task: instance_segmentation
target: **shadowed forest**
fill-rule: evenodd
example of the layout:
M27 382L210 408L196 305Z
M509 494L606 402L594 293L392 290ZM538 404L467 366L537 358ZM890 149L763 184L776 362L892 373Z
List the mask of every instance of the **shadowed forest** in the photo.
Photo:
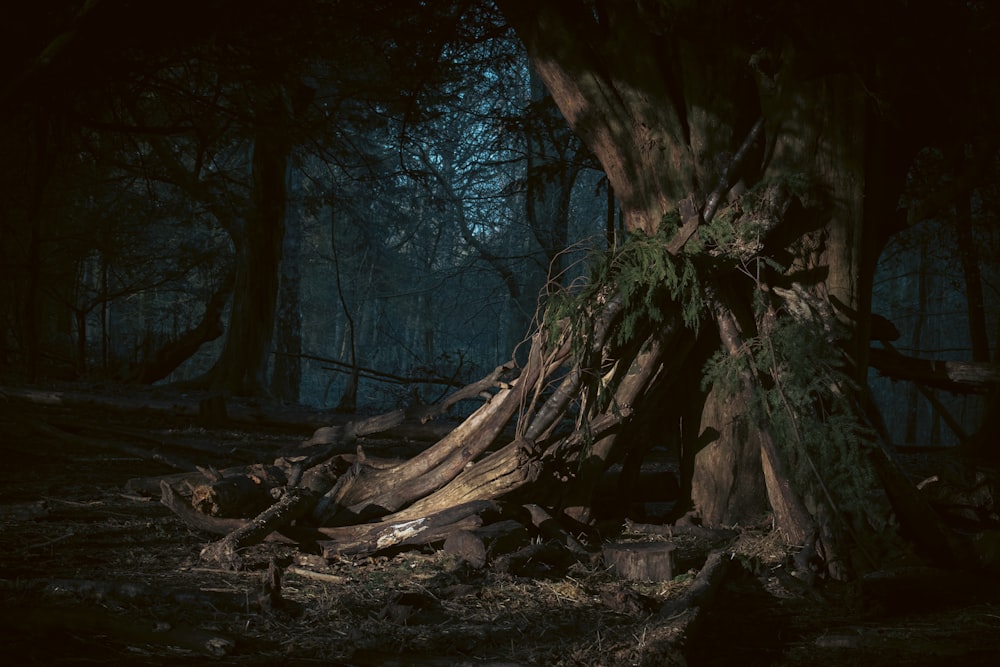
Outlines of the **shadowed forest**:
M0 26L0 414L0 570L4 640L31 665L74 661L197 664L208 662L371 665L936 664L945 659L985 665L1000 651L1000 511L1000 134L997 129L1000 11L988 3L944 1L918 10L905 1L819 8L778 0L732 3L453 0L439 3L335 0L146 3L61 0L6 8Z

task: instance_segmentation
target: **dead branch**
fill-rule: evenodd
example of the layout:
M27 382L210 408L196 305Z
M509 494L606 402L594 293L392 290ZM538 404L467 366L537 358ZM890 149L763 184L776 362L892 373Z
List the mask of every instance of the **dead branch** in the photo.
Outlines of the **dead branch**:
M557 541L571 551L578 554L588 554L587 550L583 547L577 539L570 534L543 508L536 504L528 504L524 506L530 514L532 523L538 530L544 539Z
M925 385L961 394L986 393L1000 385L1000 369L996 364L959 361L943 361L922 359L901 354L894 347L883 341L884 348L870 348L869 364L883 375L896 379L909 380Z
M249 519L212 517L196 511L184 497L179 495L167 481L161 481L161 503L167 507L187 525L193 529L212 534L227 535L246 526L250 521ZM296 541L274 532L266 539L282 542L293 543Z
M392 547L422 545L444 540L456 530L472 530L483 525L488 517L491 521L509 515L511 508L505 504L487 500L483 500L451 506L439 512L415 518L401 519L391 516L381 522L317 529L329 539L318 542L326 558L331 558L340 555L368 555Z
M204 548L200 555L202 560L219 564L222 568L240 569L242 564L237 552L238 550L263 541L268 535L289 525L293 521L311 510L316 501L315 495L304 489L288 489L283 497L243 526L233 531L222 539Z
M685 634L689 634L695 625L712 606L724 581L729 568L730 558L723 551L713 551L708 556L705 563L688 589L680 597L667 601L660 610L658 615L665 620L674 620L683 615L684 620Z
M194 470L198 468L196 464L183 458L162 452L158 449L148 449L135 446L127 443L106 439L92 438L78 435L26 415L11 410L10 417L16 421L31 428L41 434L73 444L91 448L106 450L110 449L134 456L141 459L156 461L178 470Z

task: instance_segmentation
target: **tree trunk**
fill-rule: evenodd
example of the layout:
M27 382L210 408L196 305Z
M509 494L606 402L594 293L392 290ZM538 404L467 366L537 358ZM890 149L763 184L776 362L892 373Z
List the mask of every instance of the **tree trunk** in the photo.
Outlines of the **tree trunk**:
M971 193L956 199L955 221L956 225L956 237L964 281L967 306L969 332L972 350L972 360L976 362L989 362L991 358L986 318L985 304L979 258L973 231Z
M502 8L524 42L540 75L569 123L601 162L620 204L628 232L653 236L665 230L670 253L679 255L688 241L703 242L698 232L721 209L740 235L741 224L756 233L737 242L735 271L711 277L713 284L726 287L726 304L715 303L724 353L737 362L749 353L745 345L771 334L759 330L751 299L769 299L773 313L798 311L796 317L823 321L843 355L847 375L864 392L869 346L871 284L882 235L876 221L891 214L906 165L906 153L890 151L892 143L857 76L819 70L808 47L783 42L752 46L743 42L744 27L738 17L715 15L712 10L644 12L631 3L603 4L596 12L581 3L501 3ZM773 426L751 415L751 395L774 390L781 372L776 366L761 378L744 372L736 395L714 386L701 411L700 449L693 459L690 483L694 507L710 525L743 520L772 508L791 542L801 543L816 533L835 540L834 516L820 478L808 499L820 520L813 524L788 465L805 466L809 456L790 457L787 447L775 448ZM698 41L702 24L711 24L726 36L709 42ZM841 382L832 395L842 394L847 407L861 403ZM755 199L733 200L733 193L756 186ZM777 257L782 268L760 263L764 256ZM762 131L753 126L757 116L763 118ZM828 544L830 554L841 551L839 545Z
M252 162L252 205L250 214L242 221L242 229L234 230L233 238L236 249L236 276L230 322L222 354L209 372L210 386L215 390L236 395L258 395L265 392L268 355L273 330L286 215L288 146L282 121L287 115L282 98L278 95L259 110Z
M598 482L609 465L646 452L630 423L658 423L683 441L692 505L708 526L753 520L768 509L787 542L801 547L801 565L816 554L831 578L846 578L856 566L872 567L870 543L878 544L881 557L893 557L894 537L882 535L883 506L863 482L876 472L910 534L944 541L933 557L947 560L956 551L947 533L924 516L916 495L875 442L862 410L869 351L871 283L881 236L878 221L890 218L905 171L863 77L799 38L783 16L769 16L765 26L756 8L658 4L654 13L645 4L502 0L499 4L522 39L553 99L576 133L604 166L631 238L614 251L589 284L549 307L518 378L490 378L495 386L487 402L442 440L403 464L380 466L366 460L363 450L318 502L313 514L337 536L343 526L382 517L376 536L403 535L430 516L470 503L502 497L543 499L553 518L593 522L591 508ZM706 372L692 372L694 351L716 349ZM705 396L701 406L664 409L659 397L683 404L685 395ZM721 33L719 39L700 41L706 25ZM517 416L512 437L504 428Z
M917 311L915 317L915 321L911 330L910 346L913 351L918 354L922 348L922 334L927 314L928 276L928 239L920 237L920 261L918 267L917 282ZM913 445L916 441L920 410L918 385L912 384L908 390L907 398L906 428L903 442Z
M338 412L353 413L356 409L358 388L360 377L360 367L357 357L355 323L344 290L342 279L342 267L339 259L336 227L337 217L336 204L331 204L330 220L331 224L331 247L336 288L338 297L346 323L346 343L350 358L350 373L348 381L336 408Z
M291 403L299 403L302 375L302 315L300 303L301 267L300 249L302 237L301 214L289 218L286 228L281 264L275 335L275 355L271 381L271 393L277 399Z

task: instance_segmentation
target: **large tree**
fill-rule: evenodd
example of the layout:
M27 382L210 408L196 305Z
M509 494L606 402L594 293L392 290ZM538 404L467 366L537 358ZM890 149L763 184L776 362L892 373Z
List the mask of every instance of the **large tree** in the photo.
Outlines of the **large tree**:
M355 467L356 482L341 488L327 517L339 524L380 515L402 521L469 500L530 493L571 518L588 521L597 480L611 462L640 459L650 436L680 441L692 512L709 526L751 521L770 510L787 541L819 557L830 576L845 578L856 568L872 567L901 545L886 525L887 502L927 556L950 563L963 556L902 477L880 438L865 383L871 328L871 288L876 259L897 219L897 201L913 151L959 126L958 101L975 97L949 73L982 66L991 11L980 5L944 3L933 11L859 3L815 8L787 2L722 3L541 1L498 3L524 43L541 78L570 125L601 163L615 192L630 239L596 268L587 287L551 302L526 364L509 383L498 369L497 393L449 436L406 464L380 470ZM516 416L514 436L501 436L505 424ZM935 43L934 59L923 55Z

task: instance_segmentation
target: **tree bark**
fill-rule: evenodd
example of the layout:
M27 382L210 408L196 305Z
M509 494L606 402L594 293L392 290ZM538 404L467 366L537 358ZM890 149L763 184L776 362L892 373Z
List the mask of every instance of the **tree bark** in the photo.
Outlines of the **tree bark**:
M279 94L267 101L261 101L257 113L257 125L252 158L252 204L249 214L238 223L239 229L230 229L236 250L236 275L229 327L221 356L208 373L210 388L234 395L260 395L266 392L267 359L273 332L287 204L288 150L285 124L289 116L283 97Z
M890 346L883 349L873 347L870 351L870 365L884 375L897 379L906 380L960 394L985 394L996 390L1000 383L1000 368L989 362L948 361L930 360L904 355Z
M315 503L316 498L306 490L298 489L290 489L283 497L254 518L222 539L205 547L200 554L202 560L218 564L224 568L238 570L243 566L237 550L261 542L272 533L285 527L299 517L307 513Z
M225 305L233 289L235 272L229 271L206 305L204 313L199 323L194 327L175 340L169 342L154 352L150 358L144 359L141 365L129 371L127 380L147 384L151 384L166 377L197 352L201 346L220 337L225 332L221 320Z
M302 217L301 213L291 216L286 224L280 271L275 328L275 352L271 383L271 393L277 399L290 403L299 403L302 375L302 316L300 300L301 270L300 250L302 243Z

